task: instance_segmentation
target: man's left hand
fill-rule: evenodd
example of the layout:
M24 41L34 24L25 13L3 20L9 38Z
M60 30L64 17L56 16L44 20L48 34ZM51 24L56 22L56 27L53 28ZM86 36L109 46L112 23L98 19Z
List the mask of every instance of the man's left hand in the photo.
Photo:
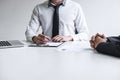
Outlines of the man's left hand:
M58 35L52 38L53 43L54 42L60 42L69 41L73 41L73 38L70 36L62 36Z

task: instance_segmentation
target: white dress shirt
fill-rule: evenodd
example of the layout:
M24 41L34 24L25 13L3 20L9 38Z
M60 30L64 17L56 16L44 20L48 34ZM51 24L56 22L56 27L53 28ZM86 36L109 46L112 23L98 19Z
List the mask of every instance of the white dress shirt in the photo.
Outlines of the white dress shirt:
M87 40L88 38L88 33L89 33L85 19L83 12L80 5L77 3L71 0L65 0L63 4L63 5L60 6L59 11L59 35L64 36L72 36L73 38L73 40ZM54 8L50 6L49 5L49 1L47 1L43 3L38 5L34 8L33 13L25 34L26 34L26 37L28 41L32 41L32 37L37 35L38 31L41 26L42 32L38 34L43 34L47 36L52 37L52 33L53 19ZM76 35L75 31L76 29L78 33Z

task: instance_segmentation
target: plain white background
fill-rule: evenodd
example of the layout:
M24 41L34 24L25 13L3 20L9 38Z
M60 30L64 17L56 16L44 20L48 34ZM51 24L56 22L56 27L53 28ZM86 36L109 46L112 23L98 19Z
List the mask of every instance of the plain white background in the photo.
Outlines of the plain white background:
M103 33L108 36L119 35L120 33L120 0L73 0L79 3L82 7L85 15L89 30L90 30L90 35L92 35L98 32ZM26 28L27 24L28 25L32 12L32 11L36 4L38 4L43 2L46 0L0 0L0 40L15 40L13 39L25 40L25 35L24 35Z

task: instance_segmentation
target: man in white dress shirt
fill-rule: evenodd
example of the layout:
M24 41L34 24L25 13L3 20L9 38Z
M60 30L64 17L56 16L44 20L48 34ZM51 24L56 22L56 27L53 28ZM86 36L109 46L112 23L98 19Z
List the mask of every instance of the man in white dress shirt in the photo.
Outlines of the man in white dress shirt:
M89 33L85 19L84 15L81 8L79 4L71 0L48 0L43 3L38 5L34 8L33 13L31 17L31 19L28 26L25 34L28 41L32 41L37 44L42 44L51 41L55 42L68 41L74 41L78 40L82 41L83 40L87 40L88 38L88 33ZM54 15L55 11L54 6L59 6L59 10L56 10L57 16L57 20L53 20ZM58 30L56 35L54 36L52 36L54 31L53 30L53 26L58 26ZM37 35L37 31L38 33L40 26L42 30L42 32Z

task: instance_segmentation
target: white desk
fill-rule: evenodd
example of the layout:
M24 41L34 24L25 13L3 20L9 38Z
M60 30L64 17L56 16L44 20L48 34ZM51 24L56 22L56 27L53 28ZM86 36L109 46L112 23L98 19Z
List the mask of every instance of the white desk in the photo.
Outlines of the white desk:
M59 47L60 48L44 47L30 47L14 48L4 49L0 49L0 80L120 80L120 59L118 58L108 56L100 54L96 54L96 52L89 47L89 43L81 42L75 42L71 43L66 43ZM74 51L73 49L74 47ZM79 51L78 49L79 47Z

